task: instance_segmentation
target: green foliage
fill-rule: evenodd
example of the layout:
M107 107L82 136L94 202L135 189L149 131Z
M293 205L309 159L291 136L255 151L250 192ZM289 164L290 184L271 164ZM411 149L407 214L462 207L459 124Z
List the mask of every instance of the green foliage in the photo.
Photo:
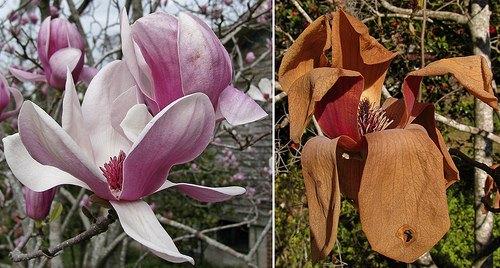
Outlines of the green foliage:
M62 203L58 203L54 209L51 215L49 223L54 221L58 219L62 212L63 208Z

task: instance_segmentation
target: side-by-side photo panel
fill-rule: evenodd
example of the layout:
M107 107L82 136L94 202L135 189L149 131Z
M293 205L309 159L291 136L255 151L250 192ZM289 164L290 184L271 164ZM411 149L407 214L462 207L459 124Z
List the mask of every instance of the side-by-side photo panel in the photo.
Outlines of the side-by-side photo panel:
M293 1L275 2L275 266L281 267L496 267L500 261L498 240L500 236L498 190L500 178L495 170L500 160L498 130L498 106L496 77L500 76L498 43L499 5L485 1L449 2L435 1Z
M2 138L0 158L0 267L194 267L273 267L273 79L273 5L271 1L244 0L240 1L224 0L212 1L120 0L114 1L2 1L0 5L0 119Z

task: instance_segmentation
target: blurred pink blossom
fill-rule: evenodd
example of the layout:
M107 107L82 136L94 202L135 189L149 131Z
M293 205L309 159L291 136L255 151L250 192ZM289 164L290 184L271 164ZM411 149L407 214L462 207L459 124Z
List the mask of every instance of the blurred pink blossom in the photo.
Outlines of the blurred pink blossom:
M50 6L50 14L51 16L55 16L59 15L60 12L58 8L54 6Z
M232 4L233 0L223 0L224 4L228 6L230 6Z
M12 13L9 18L9 22L10 20L11 22L16 20L19 16L18 12L17 11L13 13Z
M38 17L35 12L33 12L29 14L29 20L30 20L32 24L36 24L38 21Z
M27 24L28 23L28 19L24 17L21 17L20 20L20 24L23 25Z
M256 59L255 54L252 52L248 52L245 58L246 62L251 63Z
M154 214L155 212L156 214L157 207L155 203L156 202L154 202L150 204L150 207Z
M219 138L215 138L213 142L217 144L221 144L221 139Z
M91 205L91 201L90 203L89 196L86 194L85 194L82 199L80 203L79 204L80 207L86 206L84 207L90 207Z

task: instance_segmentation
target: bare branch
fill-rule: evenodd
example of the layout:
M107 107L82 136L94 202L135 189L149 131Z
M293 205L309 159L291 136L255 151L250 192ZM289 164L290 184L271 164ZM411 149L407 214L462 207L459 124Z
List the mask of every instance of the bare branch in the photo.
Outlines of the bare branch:
M45 248L45 249L26 254L22 254L20 250L16 249L9 253L9 257L12 261L17 262L24 261L39 257L45 256L49 258L53 257L60 251L75 244L80 243L94 236L104 232L107 230L109 225L116 221L117 217L116 213L112 209L107 217L100 217L96 219L96 222L91 225L91 228L82 233L55 246L49 249Z
M470 19L468 16L450 12L442 11L433 11L427 10L426 12L428 17L435 19L442 20L454 21L460 24L467 24ZM422 10L415 12L411 9L406 9L397 7L392 5L385 0L381 0L380 2L382 6L392 12L402 14L408 15L412 15L422 17L423 12Z
M460 131L469 133L479 135L492 141L498 144L500 144L500 137L490 132L483 130L479 128L465 125L461 124L456 121L452 119L450 119L436 113L435 114L435 120L445 124L456 129Z

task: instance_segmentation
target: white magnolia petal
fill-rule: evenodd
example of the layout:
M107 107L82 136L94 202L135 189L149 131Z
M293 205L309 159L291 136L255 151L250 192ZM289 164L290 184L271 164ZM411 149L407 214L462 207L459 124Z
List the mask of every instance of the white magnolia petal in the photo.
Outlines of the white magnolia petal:
M44 191L52 188L56 186L66 184L79 186L86 189L91 190L87 184L66 172L54 167L40 164L40 163L33 159L23 144L18 133L4 138L3 140L6 160L13 173L22 184L35 191Z
M128 111L120 126L123 130L126 136L132 143L136 142L139 136L148 123L154 118L149 112L147 106L143 104L136 104Z
M257 101L261 101L264 102L266 101L263 95L263 94L260 89L253 85L250 85L250 87L248 91L245 93L253 99Z
M92 146L88 132L85 125L80 104L75 87L72 76L71 72L68 67L67 73L66 84L63 101L62 123L62 127L70 136L80 147L94 163L94 158L92 148Z
M168 261L176 263L187 262L194 264L194 260L190 257L180 253L171 238L159 222L152 211L151 207L145 202L141 200L137 200L135 201L110 201L118 216L122 227L129 236L138 242L147 247L156 255Z
M85 95L82 105L82 111L84 115L84 119L91 138L94 153L95 165L100 166L109 161L109 158L118 155L120 150L127 151L130 147L129 141L112 128L112 118L117 115L112 113L117 111L113 109L113 103L120 95L136 85L135 81L128 71L127 66L124 61L113 61L100 70L93 79L90 84ZM126 107L130 102L124 102L121 108L127 111L130 107Z
M171 187L175 187L184 193L193 198L199 201L206 202L219 202L227 200L234 196L243 194L247 191L244 188L236 186L220 187L210 187L184 183L174 183L170 181L166 180L164 184L157 190L157 192Z

